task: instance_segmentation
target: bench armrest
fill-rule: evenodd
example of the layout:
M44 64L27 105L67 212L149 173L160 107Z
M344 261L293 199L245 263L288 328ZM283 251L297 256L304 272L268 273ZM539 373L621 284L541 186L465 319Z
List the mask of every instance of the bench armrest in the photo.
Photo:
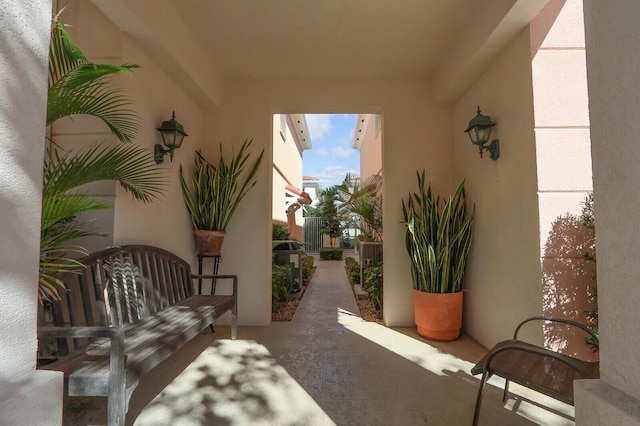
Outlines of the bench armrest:
M214 294L216 288L215 284L217 279L230 279L233 281L233 285L232 296L237 297L238 278L237 275L220 275L192 274L191 276L192 280L205 279L210 279L213 281L212 290L212 294Z
M87 327L38 327L38 338L56 337L59 338L78 338L105 337L110 339L109 372L108 385L109 401L108 405L109 419L109 424L113 421L112 417L117 414L122 416L123 422L126 402L125 397L126 382L125 369L124 336L124 329L112 327L89 326Z
M64 327L49 326L45 327L38 327L38 338L45 338L49 337L54 338L97 338L104 337L114 340L112 339L124 338L124 332L121 328L98 326L76 327Z
M549 317L541 316L536 316L525 319L516 327L514 334L514 340L516 340L519 332L522 326L529 322L536 321L544 321L560 323L567 324L579 328L593 338L596 342L600 342L598 336L594 331L580 323L571 320L560 318Z

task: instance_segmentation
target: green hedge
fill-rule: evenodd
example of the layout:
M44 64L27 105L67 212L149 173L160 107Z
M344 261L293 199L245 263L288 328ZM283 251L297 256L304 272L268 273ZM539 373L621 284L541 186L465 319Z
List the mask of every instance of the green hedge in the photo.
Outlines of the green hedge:
M320 249L320 258L323 260L342 260L343 250L342 248L337 248L325 247Z

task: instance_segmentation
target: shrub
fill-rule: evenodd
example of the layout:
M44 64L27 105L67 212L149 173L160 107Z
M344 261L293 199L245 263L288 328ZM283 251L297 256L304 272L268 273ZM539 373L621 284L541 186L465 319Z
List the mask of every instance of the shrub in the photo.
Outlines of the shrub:
M363 288L367 293L370 300L374 306L378 311L382 310L383 302L383 266L378 267L370 267L363 270Z
M345 260L345 267L347 274L349 280L351 284L360 284L360 265L358 261L348 256Z
M320 258L323 260L342 260L343 250L342 248L325 247L320 249Z
M272 264L272 312L275 312L278 303L285 301L292 287L291 272L290 266L286 265L278 265Z
M595 218L594 202L593 193L589 193L583 202L583 206L581 216L581 221L582 225L589 233L590 237L587 243L587 251L583 254L583 258L588 262L596 263ZM591 325L590 328L599 336L598 323L598 310L597 287L597 272L591 278L593 283L589 288L588 295L593 305L591 309L586 312L588 321ZM586 344L590 346L593 352L599 352L599 342L590 336L585 338Z
M349 249L353 248L354 246L353 240L349 237L348 236L344 236L340 238L340 247L344 248Z
M303 281L304 283L308 283L314 263L314 257L309 255L303 254L302 257L302 263L301 261L302 267Z
M274 222L272 228L272 240L291 240L293 239L287 226L284 225L280 223Z

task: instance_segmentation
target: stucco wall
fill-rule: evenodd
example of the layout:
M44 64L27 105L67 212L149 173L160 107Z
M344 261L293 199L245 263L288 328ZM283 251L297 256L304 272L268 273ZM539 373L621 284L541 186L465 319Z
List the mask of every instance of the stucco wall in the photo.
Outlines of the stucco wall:
M640 130L640 123L637 119L640 90L638 83L638 71L640 67L640 48L637 21L640 16L640 3L621 0L601 1L587 0L584 4L589 101L591 124L592 158L596 207L596 234L598 249L598 267L600 330L600 364L601 380L588 383L576 383L576 422L585 425L612 424L640 424L640 365L638 361L640 323L638 319L638 307L640 303L640 244L638 244L640 199L637 186L640 181L640 146L637 141Z
M285 139L282 138L280 124L281 114L273 114L273 165L274 165L272 206L273 214L273 219L285 224L289 223L285 208L285 189L287 181L297 188L302 189L302 156L297 146L291 130L287 124L284 129L284 133ZM298 209L295 213L295 226L291 231L294 236L301 239L303 218L302 213L302 209Z
M380 129L376 130L376 115L371 115L367 124L360 150L360 176L363 180L368 178L369 176L381 173L382 164L382 160L381 156L382 152L382 146L381 135L382 137L381 122L380 125Z
M483 345L489 347L511 335L518 322L526 317L540 314L542 297L540 280L538 208L533 106L531 82L531 59L529 47L529 33L527 29L515 38L453 106L452 129L453 134L454 184L465 178L469 203L476 203L474 239L465 277L464 330ZM492 137L500 140L501 157L495 161L490 159L487 152L481 160L476 146L471 144L468 136L464 133L469 121L475 116L477 105L496 123ZM541 332L530 332L528 337L541 343Z
M582 0L552 0L531 24L532 63L540 224L540 242L543 292L543 315L572 319L588 325L586 313L593 307L588 295L595 271L594 263L585 261L583 256L594 233L582 226L580 216L586 195L592 188L591 158ZM545 326L545 346L586 359L595 359L595 355L584 342L585 334L576 328Z
M168 183L163 196L149 205L135 200L120 187L110 183L95 186L95 193L106 197L115 204L115 208L104 212L104 228L113 234L107 238L94 239L87 248L93 250L115 244L147 244L159 246L175 253L187 260L195 267L196 263L194 240L191 221L183 202L179 179L179 171L181 164L188 179L191 173L195 152L202 145L202 111L196 102L187 95L178 82L170 77L90 2L70 1L62 15L63 20L70 25L69 30L74 40L87 56L95 62L116 63L134 63L140 65L130 76L118 76L118 84L135 103L132 107L140 115L141 127L134 142L149 149L149 160L153 162L153 145L163 142L156 128L175 111L176 118L184 127L188 135L184 140L182 147L175 151L173 162L166 155L164 164L157 166L164 169ZM53 138L64 147L114 140L102 122L84 116L58 121L53 129Z
M256 143L255 150L265 148L267 158L271 156L272 114L278 110L295 111L302 113L332 113L353 112L382 113L384 117L383 168L385 172L385 186L398 189L394 191L385 191L384 209L385 243L385 320L388 325L413 325L412 297L408 257L404 245L404 228L401 222L401 199L415 183L415 170L428 169L430 179L437 188L451 189L449 128L441 124L450 121L447 109L435 106L431 100L429 86L422 79L370 79L356 78L326 79L278 78L225 80L221 108L210 113L205 120L205 140L221 140L236 144L248 137L253 137ZM240 275L240 323L245 324L268 324L270 317L270 250L268 230L271 217L271 169L263 166L258 173L258 185L246 198L231 222L225 248L223 265L226 271L237 271ZM205 153L214 155L214 146L204 144Z
M0 424L7 425L29 424L36 425L60 423L62 418L62 374L57 372L35 370L37 349L36 322L42 186L42 169L44 153L48 51L52 5L50 1L10 2L0 7L0 24L2 28L0 48L0 136L3 142L3 158L0 162L0 178L3 182L0 206L0 233L2 240L0 247L0 323Z

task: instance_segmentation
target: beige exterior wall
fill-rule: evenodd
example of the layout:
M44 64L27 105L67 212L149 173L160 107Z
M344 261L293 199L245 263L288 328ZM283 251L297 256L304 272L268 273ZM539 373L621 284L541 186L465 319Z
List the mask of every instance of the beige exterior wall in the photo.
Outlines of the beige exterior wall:
M466 272L465 285L464 330L483 345L489 347L511 335L518 322L527 317L541 314L542 296L540 266L538 205L535 158L536 152L534 126L533 95L531 85L531 64L529 33L526 29L514 39L453 106L452 130L453 136L454 184L466 179L468 202L476 204L474 240ZM500 140L501 157L494 162L486 154L481 160L476 146L471 144L468 135L464 133L469 121L474 117L478 107L496 123L492 137ZM531 333L528 337L541 342L541 333ZM439 151L431 155L441 156Z
M552 0L531 24L532 64L540 225L540 242L543 294L543 315L573 319L587 325L586 312L592 309L588 294L596 266L584 260L585 244L592 233L583 227L579 218L587 192L592 191L591 157L582 0ZM595 359L595 355L584 342L584 333L575 329L547 327L545 331L545 345L563 352L569 351L583 359Z
M61 372L36 370L37 343L36 322L41 205L42 193L42 171L44 154L47 66L52 5L50 1L33 2L8 2L0 10L0 23L2 30L0 45L0 135L3 141L3 158L0 162L0 178L3 182L0 206L0 234L2 238L0 246L0 323L0 425L40 425L61 423L63 380Z
M380 120L380 125L378 129L376 129L376 115L371 115L361 144L360 153L360 176L362 180L367 179L369 176L377 174L382 174L382 142L381 117Z
M288 183L302 190L302 154L296 143L294 136L288 124L281 130L281 114L273 114L273 161L272 214L273 220L286 225L290 223L285 210L285 188ZM295 238L302 241L302 230L303 218L302 209L298 209L294 214L295 220L295 225L290 230ZM281 135L283 129L284 139Z
M584 2L588 77L589 106L591 121L592 159L596 205L596 234L598 249L598 261L600 349L600 380L575 383L576 397L576 423L582 425L620 424L629 425L640 425L640 365L637 354L640 350L638 311L640 303L640 244L638 244L640 199L638 184L640 180L640 150L637 140L640 133L640 123L637 119L640 90L638 83L638 70L640 66L640 50L637 21L640 16L640 3L621 0L606 1L588 0Z

